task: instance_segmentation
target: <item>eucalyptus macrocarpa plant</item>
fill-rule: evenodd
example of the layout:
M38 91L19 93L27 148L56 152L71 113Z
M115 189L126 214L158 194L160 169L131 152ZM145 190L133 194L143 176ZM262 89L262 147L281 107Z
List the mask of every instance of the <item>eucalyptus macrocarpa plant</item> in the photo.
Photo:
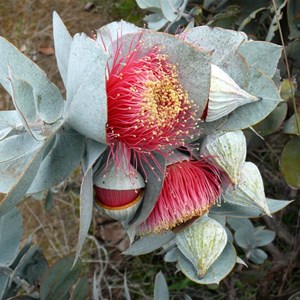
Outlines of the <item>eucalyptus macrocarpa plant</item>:
M131 255L144 254L163 247L167 261L177 262L178 267L186 276L200 284L218 283L231 271L238 259L233 244L233 237L226 225L228 218L248 218L271 214L286 206L290 201L268 199L265 195L262 178L256 165L246 161L246 140L242 130L251 127L271 113L281 100L278 90L277 64L281 54L281 47L270 43L249 40L245 33L204 26L190 28L175 36L139 28L127 22L113 22L99 29L95 36L89 37L82 33L71 36L58 15L54 12L53 21L55 52L60 73L66 89L66 100L63 99L57 87L49 81L43 71L6 40L0 38L0 82L13 99L15 110L0 112L0 190L2 197L0 204L0 216L7 214L26 196L46 190L66 179L78 165L82 165L83 175L80 196L80 228L76 259L78 258L89 229L94 204L104 213L120 221L129 234L132 244L124 253ZM271 242L270 234L261 235ZM265 243L257 243L253 248Z

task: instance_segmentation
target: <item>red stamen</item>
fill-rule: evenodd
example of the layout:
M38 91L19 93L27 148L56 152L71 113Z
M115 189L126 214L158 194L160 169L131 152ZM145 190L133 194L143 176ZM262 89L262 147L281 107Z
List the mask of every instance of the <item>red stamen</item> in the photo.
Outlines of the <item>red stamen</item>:
M170 229L195 217L203 216L219 197L221 193L221 173L219 169L203 159L199 161L183 161L167 166L167 172L161 193L151 213L145 222L140 225L140 233L157 232Z
M168 62L168 56L161 54L161 50L157 45L146 49L141 39L142 34L138 32L133 38L127 51L122 36L113 44L112 60L107 69L108 75L106 84L108 108L107 141L111 148L111 154L118 165L118 158L115 154L116 146L121 143L124 148L133 150L135 158L138 162L142 161L149 163L145 156L153 157L151 152L156 151L166 154L170 149L185 146L185 140L193 134L196 127L194 103L189 100L187 92L182 89L176 66Z

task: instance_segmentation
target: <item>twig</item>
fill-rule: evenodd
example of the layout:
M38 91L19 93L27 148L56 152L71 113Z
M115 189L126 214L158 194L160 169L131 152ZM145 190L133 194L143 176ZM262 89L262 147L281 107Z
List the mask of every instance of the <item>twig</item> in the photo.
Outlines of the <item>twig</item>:
M297 110L296 102L294 92L294 87L293 87L291 75L288 63L287 52L286 54L286 49L282 32L279 18L277 14L277 7L275 1L276 0L272 0L273 5L275 10L275 13L278 24L279 33L281 41L283 48L284 58L286 66L287 73L289 81L290 89L292 92L293 107L294 109L296 122L298 135L300 135L300 121L298 117Z
M224 285L225 284L228 291L228 299L231 300L238 300L236 292L234 285L234 278L231 276L230 278L226 278L224 281Z
M277 236L286 243L290 246L293 246L294 237L286 230L284 225L282 224L278 224L275 219L275 218L272 219L266 216L264 216L263 219L268 226L270 228L275 231Z
M269 244L265 246L264 245L264 249L268 251L272 256L273 260L276 261L280 259L283 255L283 253L272 243Z
M48 233L45 229L44 225L43 224L39 218L26 202L24 202L25 204L25 206L34 217L43 231L54 251L58 256L60 256L59 252L57 248L52 241Z

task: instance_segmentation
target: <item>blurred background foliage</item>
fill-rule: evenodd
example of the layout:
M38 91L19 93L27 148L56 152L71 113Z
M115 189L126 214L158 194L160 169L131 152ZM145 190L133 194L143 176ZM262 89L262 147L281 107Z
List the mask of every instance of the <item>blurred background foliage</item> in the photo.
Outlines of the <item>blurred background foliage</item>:
M245 260L248 266L236 265L234 272L218 285L200 286L192 282L180 273L175 273L175 266L164 262L161 256L155 254L133 257L121 255L129 243L125 233L117 222L104 217L95 212L88 240L85 245L80 263L67 274L63 270L69 269L76 249L78 225L79 184L82 170L77 169L71 178L48 193L41 194L25 202L12 212L11 219L16 228L22 226L19 210L23 218L23 237L18 235L15 240L20 241L21 251L18 244L10 245L18 255L15 262L7 254L5 264L11 272L11 287L4 298L23 299L15 296L27 294L36 297L35 291L40 291L40 299L82 299L91 298L92 293L98 294L100 299L124 299L124 275L126 270L127 291L133 299L152 299L155 277L159 270L163 270L168 284L171 299L196 299L298 299L300 282L300 236L299 232L300 164L300 144L299 133L300 111L300 9L300 0L205 0L173 1L175 9L166 15L159 8L149 5L160 1L137 1L145 10L140 9L134 0L111 1L107 0L10 0L0 2L0 34L16 45L21 51L35 61L63 91L54 56L51 24L52 10L57 11L72 34L82 31L92 35L94 30L111 21L122 19L132 22L141 27L145 24L152 28L173 33L179 32L187 26L207 25L245 31L251 39L269 41L285 46L286 50L279 65L281 94L283 101L265 120L254 126L253 130L247 130L248 154L247 160L255 162L263 176L267 196L276 199L296 200L272 218L264 217L253 221L255 227L265 231L272 230L276 233L276 239L268 245L259 245L269 256L265 261L254 265L255 257L251 259L241 243L238 255ZM13 109L11 100L0 86L0 110ZM58 270L61 274L62 286L57 285L52 274ZM1 227L0 232L9 230ZM89 297L87 284L90 286Z

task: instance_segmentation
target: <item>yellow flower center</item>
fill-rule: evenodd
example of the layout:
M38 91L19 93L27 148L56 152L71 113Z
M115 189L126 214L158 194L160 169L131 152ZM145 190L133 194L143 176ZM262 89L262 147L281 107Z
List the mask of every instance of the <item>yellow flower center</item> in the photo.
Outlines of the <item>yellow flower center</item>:
M177 70L175 65L172 65L166 62L166 56L160 54L158 68L155 72L149 71L148 79L144 82L145 88L143 95L144 101L142 105L142 115L147 115L149 119L148 124L160 127L161 126L170 126L177 117L179 113L188 109L192 106L191 105L188 99L188 95L186 91L184 91L179 81Z

